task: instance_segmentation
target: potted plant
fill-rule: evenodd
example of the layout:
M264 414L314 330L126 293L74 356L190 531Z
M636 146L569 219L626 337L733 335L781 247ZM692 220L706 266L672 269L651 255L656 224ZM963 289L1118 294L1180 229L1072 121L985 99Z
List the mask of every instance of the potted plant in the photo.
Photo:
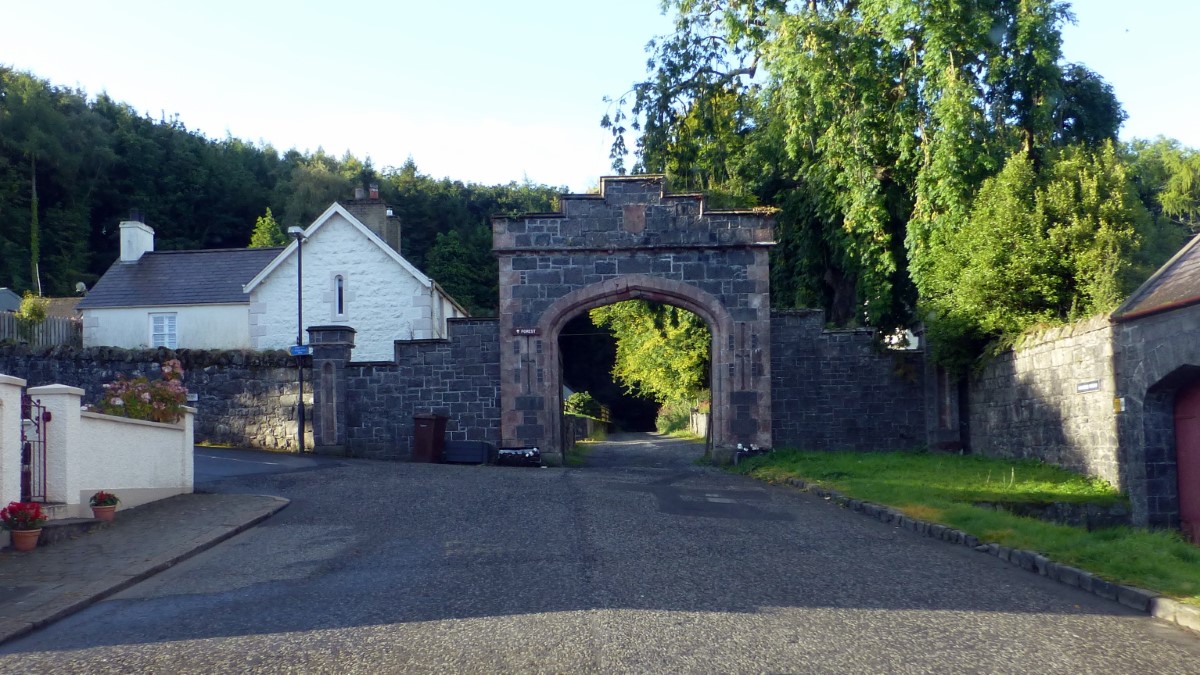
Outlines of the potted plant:
M47 519L38 502L10 502L6 508L0 510L0 520L3 524L4 528L10 530L13 548L18 551L30 551L36 547L43 525Z
M116 508L120 500L115 494L101 490L91 496L89 503L93 513L93 517L99 520L108 521L113 521Z

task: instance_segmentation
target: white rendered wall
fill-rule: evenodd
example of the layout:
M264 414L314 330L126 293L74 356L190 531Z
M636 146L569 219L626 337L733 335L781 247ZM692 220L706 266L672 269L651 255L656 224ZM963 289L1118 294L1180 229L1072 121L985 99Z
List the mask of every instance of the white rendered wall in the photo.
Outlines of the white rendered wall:
M151 343L150 313L176 313L177 348L198 349L251 349L249 322L249 304L227 304L222 305L187 305L146 308L84 309L84 328L83 343L85 347L106 346L134 349L149 347Z
M166 497L193 492L193 408L187 408L183 419L178 424L163 424L80 411L83 389L56 384L28 389L28 394L42 403L52 416L47 428L47 499L67 505L67 517L90 517L89 497L99 490L115 492L121 501L120 508L128 508Z
M176 424L164 424L86 412L82 412L80 422L81 437L80 445L85 453L68 492L69 504L79 504L81 515L90 515L89 498L100 489L116 493L121 500L120 508L128 508L159 499L193 492L193 459L192 412L186 413L185 419Z
M357 361L391 361L394 357L394 341L432 337L430 291L339 214L335 214L303 245L303 327L322 325L347 325L357 330L352 358ZM298 327L296 314L297 294L297 257L293 254L252 291L250 311L251 346L255 349L276 349L295 344ZM336 314L335 278L340 274L344 279L344 315Z
M0 375L0 508L20 498L21 438L21 409L20 402L26 380L5 375Z

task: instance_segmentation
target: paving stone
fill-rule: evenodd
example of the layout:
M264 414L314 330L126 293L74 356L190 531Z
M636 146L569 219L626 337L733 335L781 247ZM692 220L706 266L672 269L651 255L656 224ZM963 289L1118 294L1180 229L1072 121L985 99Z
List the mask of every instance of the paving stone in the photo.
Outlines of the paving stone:
M22 593L0 594L0 643L74 612L243 531L287 506L288 500L277 497L240 494L189 494L176 496L118 512L116 518L108 527L74 539L41 546L31 552L20 553L7 549L0 551L0 588L23 588Z

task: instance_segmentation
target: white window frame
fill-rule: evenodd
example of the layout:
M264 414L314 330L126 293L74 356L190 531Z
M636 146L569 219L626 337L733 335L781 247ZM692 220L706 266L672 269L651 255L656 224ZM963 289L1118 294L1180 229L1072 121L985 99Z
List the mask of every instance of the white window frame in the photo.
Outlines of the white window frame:
M178 344L177 323L177 312L155 312L149 314L149 328L150 336L149 343L152 348L165 347L171 349L176 349ZM161 323L161 328L157 325Z

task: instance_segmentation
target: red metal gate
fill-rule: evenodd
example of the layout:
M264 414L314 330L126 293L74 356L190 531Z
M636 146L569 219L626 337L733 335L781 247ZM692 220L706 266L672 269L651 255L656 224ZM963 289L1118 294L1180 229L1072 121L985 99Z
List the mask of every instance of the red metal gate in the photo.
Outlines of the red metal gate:
M40 402L28 396L22 396L21 479L21 501L46 501L46 487L47 427L51 419L51 415Z
M1175 410L1175 431L1179 498L1182 532L1194 542L1200 543L1200 382L1180 390L1176 395Z

